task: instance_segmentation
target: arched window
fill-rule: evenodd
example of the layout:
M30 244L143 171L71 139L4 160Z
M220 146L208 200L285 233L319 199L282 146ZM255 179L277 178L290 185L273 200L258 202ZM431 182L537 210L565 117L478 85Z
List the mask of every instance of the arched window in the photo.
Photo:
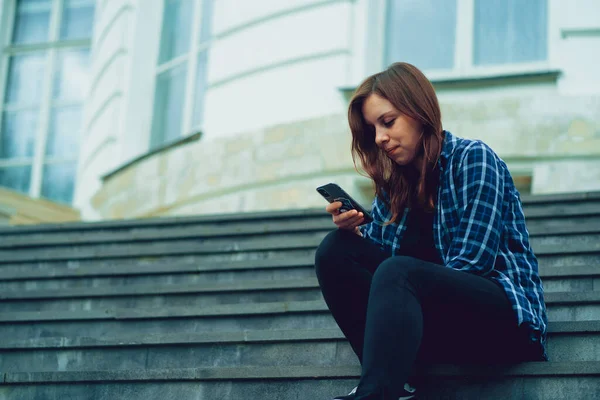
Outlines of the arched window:
M157 67L152 126L151 147L157 147L199 130L202 124L207 77L207 66L213 4L213 0L164 0L164 7L160 46Z
M0 118L0 185L26 193L33 197L44 197L67 204L72 201L82 125L82 103L87 93L89 58L95 0L6 0L3 8L2 29L2 52L0 88L2 95Z

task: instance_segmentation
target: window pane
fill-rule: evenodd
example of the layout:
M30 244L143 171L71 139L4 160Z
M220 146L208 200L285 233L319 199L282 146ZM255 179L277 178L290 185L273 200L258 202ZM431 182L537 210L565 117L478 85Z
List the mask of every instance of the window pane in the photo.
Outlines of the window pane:
M56 74L54 81L54 89L53 98L57 100L72 100L74 101L83 100L87 92L89 79L88 75L89 67L89 49L77 50L62 51L58 53Z
M25 193L28 193L30 185L31 175L31 166L20 166L16 167L0 167L0 186L6 187L11 189Z
M81 107L77 106L70 107L54 108L51 113L50 127L46 150L46 155L51 156L56 156L64 158L77 158L79 151L79 140L81 128Z
M204 103L207 85L207 51L202 51L198 56L198 62L196 74L196 84L194 98L195 96L193 123L194 127L198 127L202 124L204 109Z
M34 105L40 102L45 64L45 53L36 53L32 54L13 56L10 60L5 101L8 104L21 105Z
M32 157L34 152L34 144L37 131L38 113L37 109L28 111L10 112L4 112L2 118L2 123L0 133L0 158L9 158Z
M94 16L94 1L86 0L64 0L64 6L61 24L60 37L62 39L86 39L91 38Z
M456 29L456 0L390 0L387 16L386 49L386 63L390 64L399 61L408 62L422 69L452 69L454 65L455 39Z
M214 5L214 0L202 0L202 9L200 33L200 43L202 43L209 40L211 36L212 32L212 20Z
M186 67L185 64L173 68L159 75L157 79L154 101L154 108L152 132L153 145L158 146L176 138L180 137L181 133L184 101L186 74Z
M51 200L68 204L72 203L74 189L74 185L76 170L76 162L67 162L69 163L48 165L44 165L41 195Z
M163 63L188 52L191 38L191 27L193 12L194 0L165 0L165 6L161 38L159 60L159 64Z
M18 0L17 4L14 28L12 42L15 44L24 44L44 42L48 42L49 28L49 24L51 8L51 0Z
M475 0L474 46L474 64L479 65L502 64L545 60L547 56L547 9L546 0Z

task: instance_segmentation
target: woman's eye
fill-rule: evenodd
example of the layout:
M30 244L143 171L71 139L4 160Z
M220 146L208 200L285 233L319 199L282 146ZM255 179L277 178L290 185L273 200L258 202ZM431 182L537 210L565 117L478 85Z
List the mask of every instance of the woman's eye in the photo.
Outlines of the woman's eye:
M388 128L392 126L395 120L396 119L393 119L389 121L383 123L385 127L389 127Z

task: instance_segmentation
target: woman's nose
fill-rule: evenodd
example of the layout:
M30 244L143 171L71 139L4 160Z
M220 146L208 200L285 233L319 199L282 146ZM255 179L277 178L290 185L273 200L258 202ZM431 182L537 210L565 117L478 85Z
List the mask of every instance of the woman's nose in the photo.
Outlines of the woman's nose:
M389 137L386 133L379 129L376 129L375 141L378 146L389 141Z

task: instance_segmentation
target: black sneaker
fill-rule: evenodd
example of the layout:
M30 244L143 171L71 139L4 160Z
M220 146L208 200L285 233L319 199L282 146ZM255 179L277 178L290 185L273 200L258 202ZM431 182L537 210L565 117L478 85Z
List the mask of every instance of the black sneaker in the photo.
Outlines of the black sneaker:
M404 387L404 391L398 399L399 400L416 400L416 388L412 387L407 383L405 383ZM333 400L353 400L357 389L357 387L355 387L348 395L335 397Z

